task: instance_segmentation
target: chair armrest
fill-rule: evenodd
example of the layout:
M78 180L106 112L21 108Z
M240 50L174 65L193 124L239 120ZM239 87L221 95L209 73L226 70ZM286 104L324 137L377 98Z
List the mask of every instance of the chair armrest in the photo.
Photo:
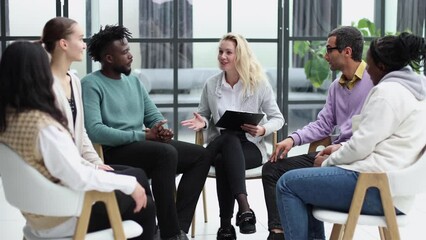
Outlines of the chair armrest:
M93 146L95 150L101 159L103 162L104 160L104 158L102 146L101 144L93 143Z
M329 137L328 137L312 142L309 146L308 153L312 152L316 152L318 147L321 146L327 147L328 146L331 144L331 138Z
M278 135L277 131L274 131L272 134L272 144L273 148L272 151L275 152L277 146L278 140Z
M204 144L204 140L203 131L201 130L197 131L196 130L195 140L195 144L203 146Z

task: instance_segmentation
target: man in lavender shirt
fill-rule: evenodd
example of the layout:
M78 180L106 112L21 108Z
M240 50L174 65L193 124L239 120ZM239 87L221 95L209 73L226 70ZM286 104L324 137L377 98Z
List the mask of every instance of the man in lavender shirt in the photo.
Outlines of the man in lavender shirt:
M335 29L329 33L326 46L327 50L325 58L329 63L331 71L339 70L342 74L340 78L333 81L329 89L327 99L325 105L318 115L317 120L294 132L285 139L277 144L276 150L271 157L269 162L264 164L262 172L262 179L268 215L268 228L270 232L267 239L270 240L284 239L283 231L281 225L276 204L276 184L279 178L286 172L293 169L312 167L314 166L316 152L285 158L289 150L294 146L302 145L308 143L319 140L331 135L334 129L338 129L339 134L331 143L336 144L347 141L352 135L352 128L351 120L352 116L359 114L366 97L373 86L371 79L366 70L366 64L362 59L362 54L364 41L361 32L354 27L344 26Z

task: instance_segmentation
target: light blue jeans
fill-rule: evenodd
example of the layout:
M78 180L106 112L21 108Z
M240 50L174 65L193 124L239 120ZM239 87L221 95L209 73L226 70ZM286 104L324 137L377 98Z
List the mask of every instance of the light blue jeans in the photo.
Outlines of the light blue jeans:
M337 167L314 167L312 168L297 169L286 172L278 181L276 189L277 193L277 203L281 222L284 229L285 239L292 240L325 239L324 228L323 222L314 218L312 214L312 207L314 206L348 213L359 173ZM370 188L367 192L361 212L362 214L377 215L384 215L379 192L376 188ZM396 214L402 214L397 209Z

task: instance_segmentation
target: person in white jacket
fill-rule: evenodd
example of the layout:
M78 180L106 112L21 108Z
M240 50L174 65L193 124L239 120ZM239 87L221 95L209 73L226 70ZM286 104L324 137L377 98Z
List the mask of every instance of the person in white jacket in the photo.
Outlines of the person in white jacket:
M109 166L105 164L94 149L92 143L87 134L84 124L84 114L80 79L69 70L73 62L78 62L82 61L86 48L86 44L83 40L84 32L80 25L73 19L62 17L56 17L49 20L44 26L41 40L46 50L50 55L52 73L54 78L53 89L56 104L68 121L67 127L72 136L79 153L84 160L84 164L96 169L108 171L113 171L120 174L131 175L136 171L133 167L118 165ZM143 237L150 240L155 231L155 213L149 221L145 222ZM97 218L106 220L94 222L89 228L95 229L104 228L108 223L106 216L106 211L100 210L95 213L102 213ZM143 176L137 180L146 188L149 205L154 205L149 183L145 173L143 172ZM95 204L96 208L104 209L103 204ZM117 198L122 198L121 194L117 192Z
M311 210L312 206L316 206L344 212L348 212L359 173L364 172L383 172L396 171L406 168L419 160L425 150L426 140L426 129L423 122L426 117L426 77L415 72L423 65L426 57L426 46L425 39L409 33L403 33L398 36L387 36L376 39L371 42L367 55L367 70L375 86L371 90L359 115L353 118L353 126L358 126L358 129L354 129L353 136L345 143L330 146L318 153L315 162L316 168L292 170L282 176L277 185L277 200L281 221L284 227L285 239L325 239L323 223L312 217ZM384 215L381 204L378 189L369 189L367 193L361 213L371 215ZM404 214L410 210L411 202L395 198L394 201L396 214Z

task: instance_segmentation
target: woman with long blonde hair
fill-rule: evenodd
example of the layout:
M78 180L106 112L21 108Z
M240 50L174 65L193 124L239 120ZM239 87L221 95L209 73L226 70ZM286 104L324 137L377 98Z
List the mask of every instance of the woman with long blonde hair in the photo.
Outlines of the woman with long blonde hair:
M248 202L245 180L245 170L261 166L267 159L264 137L280 129L284 123L284 119L275 100L273 91L266 77L262 67L254 55L245 38L238 34L228 33L219 41L218 56L219 66L222 72L210 78L206 83L203 90L197 113L194 113L194 118L182 121L182 125L196 131L207 130L207 148L215 157L214 164L216 171L217 192L220 210L221 225L217 233L217 240L236 239L235 230L231 223L235 199L240 207L236 217L236 224L240 229L240 233L249 234L256 232L256 217ZM262 113L266 115L258 125L244 124L237 130L219 128L215 125L227 110L239 111L255 113Z

